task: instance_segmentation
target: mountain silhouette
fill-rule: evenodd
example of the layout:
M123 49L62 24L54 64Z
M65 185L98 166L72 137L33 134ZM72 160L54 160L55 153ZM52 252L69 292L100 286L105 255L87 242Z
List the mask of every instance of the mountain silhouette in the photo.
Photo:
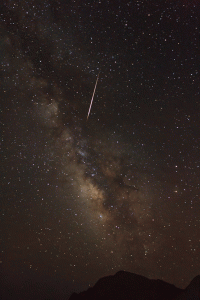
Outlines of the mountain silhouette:
M177 300L200 300L200 275L199 275L195 277L188 286L176 299Z
M191 282L186 289L182 289L178 288L173 285L168 283L161 280L149 279L143 276L128 272L124 271L118 271L115 275L109 276L104 277L98 280L94 287L90 288L86 291L79 293L73 293L69 299L70 300L112 300L170 300L200 300L200 275L196 276Z

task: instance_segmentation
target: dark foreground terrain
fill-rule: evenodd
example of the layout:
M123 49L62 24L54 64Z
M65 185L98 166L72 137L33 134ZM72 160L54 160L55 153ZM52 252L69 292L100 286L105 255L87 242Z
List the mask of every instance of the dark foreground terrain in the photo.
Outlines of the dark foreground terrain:
M106 300L119 300L123 299L130 300L176 300L200 300L200 275L196 276L191 282L186 289L182 289L178 288L173 285L168 283L161 280L152 280L137 274L132 273L123 271L119 271L113 276L109 276L101 278L94 286L86 291L79 293L80 294L74 293L72 294L69 300L79 300L83 299L94 300L92 299L99 300L101 299Z

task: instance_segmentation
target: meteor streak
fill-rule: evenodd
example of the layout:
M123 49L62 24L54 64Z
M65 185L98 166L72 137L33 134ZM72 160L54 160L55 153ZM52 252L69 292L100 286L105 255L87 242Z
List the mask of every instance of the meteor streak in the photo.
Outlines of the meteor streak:
M91 109L94 97L94 96L96 89L99 77L100 72L99 71L97 78L94 89L91 101L88 113L87 117L87 121L90 114Z

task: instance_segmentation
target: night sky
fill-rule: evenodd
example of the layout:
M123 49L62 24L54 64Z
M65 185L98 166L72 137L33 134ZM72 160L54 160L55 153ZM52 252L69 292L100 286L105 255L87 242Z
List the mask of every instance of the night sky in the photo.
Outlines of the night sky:
M0 268L2 299L67 299L73 291L78 292L91 286L101 277L114 274L121 269L152 278L162 279L184 289L196 275L200 274L200 53L199 25L200 5L198 0L182 0L88 1L79 0L63 1L9 1L0 6L0 61L1 133L1 162L0 251ZM87 121L87 115L98 74L99 78L90 114Z

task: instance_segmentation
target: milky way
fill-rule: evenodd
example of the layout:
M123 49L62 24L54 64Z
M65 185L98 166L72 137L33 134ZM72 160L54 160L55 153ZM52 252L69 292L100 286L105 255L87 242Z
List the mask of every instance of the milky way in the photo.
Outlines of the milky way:
M55 140L53 146L54 156L61 158L61 164L58 171L59 181L64 182L62 189L62 193L68 194L69 188L74 196L74 201L78 202L80 206L80 212L83 216L87 216L88 222L92 222L102 236L100 239L106 239L107 234L111 236L111 242L118 243L122 243L139 238L145 243L144 225L152 226L154 220L150 209L153 203L152 194L153 194L152 185L156 186L158 179L154 179L151 170L150 162L145 168L145 154L135 140L126 141L115 132L106 132L100 138L101 132L98 124L92 123L87 123L87 127L84 129L77 127L71 130L70 126L63 126L60 120L61 113L58 108L58 103L52 99L50 104L45 101L36 108L37 113L48 128L56 128L55 136L59 130L59 136L54 137ZM135 255L139 249L135 249ZM89 129L95 126L94 130ZM132 249L130 242L129 248Z
M2 126L3 130L2 141L3 156L2 165L2 199L1 212L2 243L1 264L5 299L10 299L7 291L11 287L19 292L18 299L27 299L27 282L44 287L44 298L48 296L50 286L54 289L51 294L61 298L94 284L100 277L122 270L126 270L152 278L162 279L181 287L188 285L190 280L199 273L200 214L199 199L200 175L199 145L200 141L199 122L199 83L197 47L197 21L195 4L188 7L177 4L175 10L166 4L161 6L146 5L141 1L113 6L110 2L106 5L99 3L82 4L71 1L68 8L64 3L57 4L47 1L40 5L34 0L31 6L25 2L18 6L11 2L2 6L1 33L1 72L2 80L1 95L3 111ZM87 114L98 73L99 77L93 107L87 121Z

